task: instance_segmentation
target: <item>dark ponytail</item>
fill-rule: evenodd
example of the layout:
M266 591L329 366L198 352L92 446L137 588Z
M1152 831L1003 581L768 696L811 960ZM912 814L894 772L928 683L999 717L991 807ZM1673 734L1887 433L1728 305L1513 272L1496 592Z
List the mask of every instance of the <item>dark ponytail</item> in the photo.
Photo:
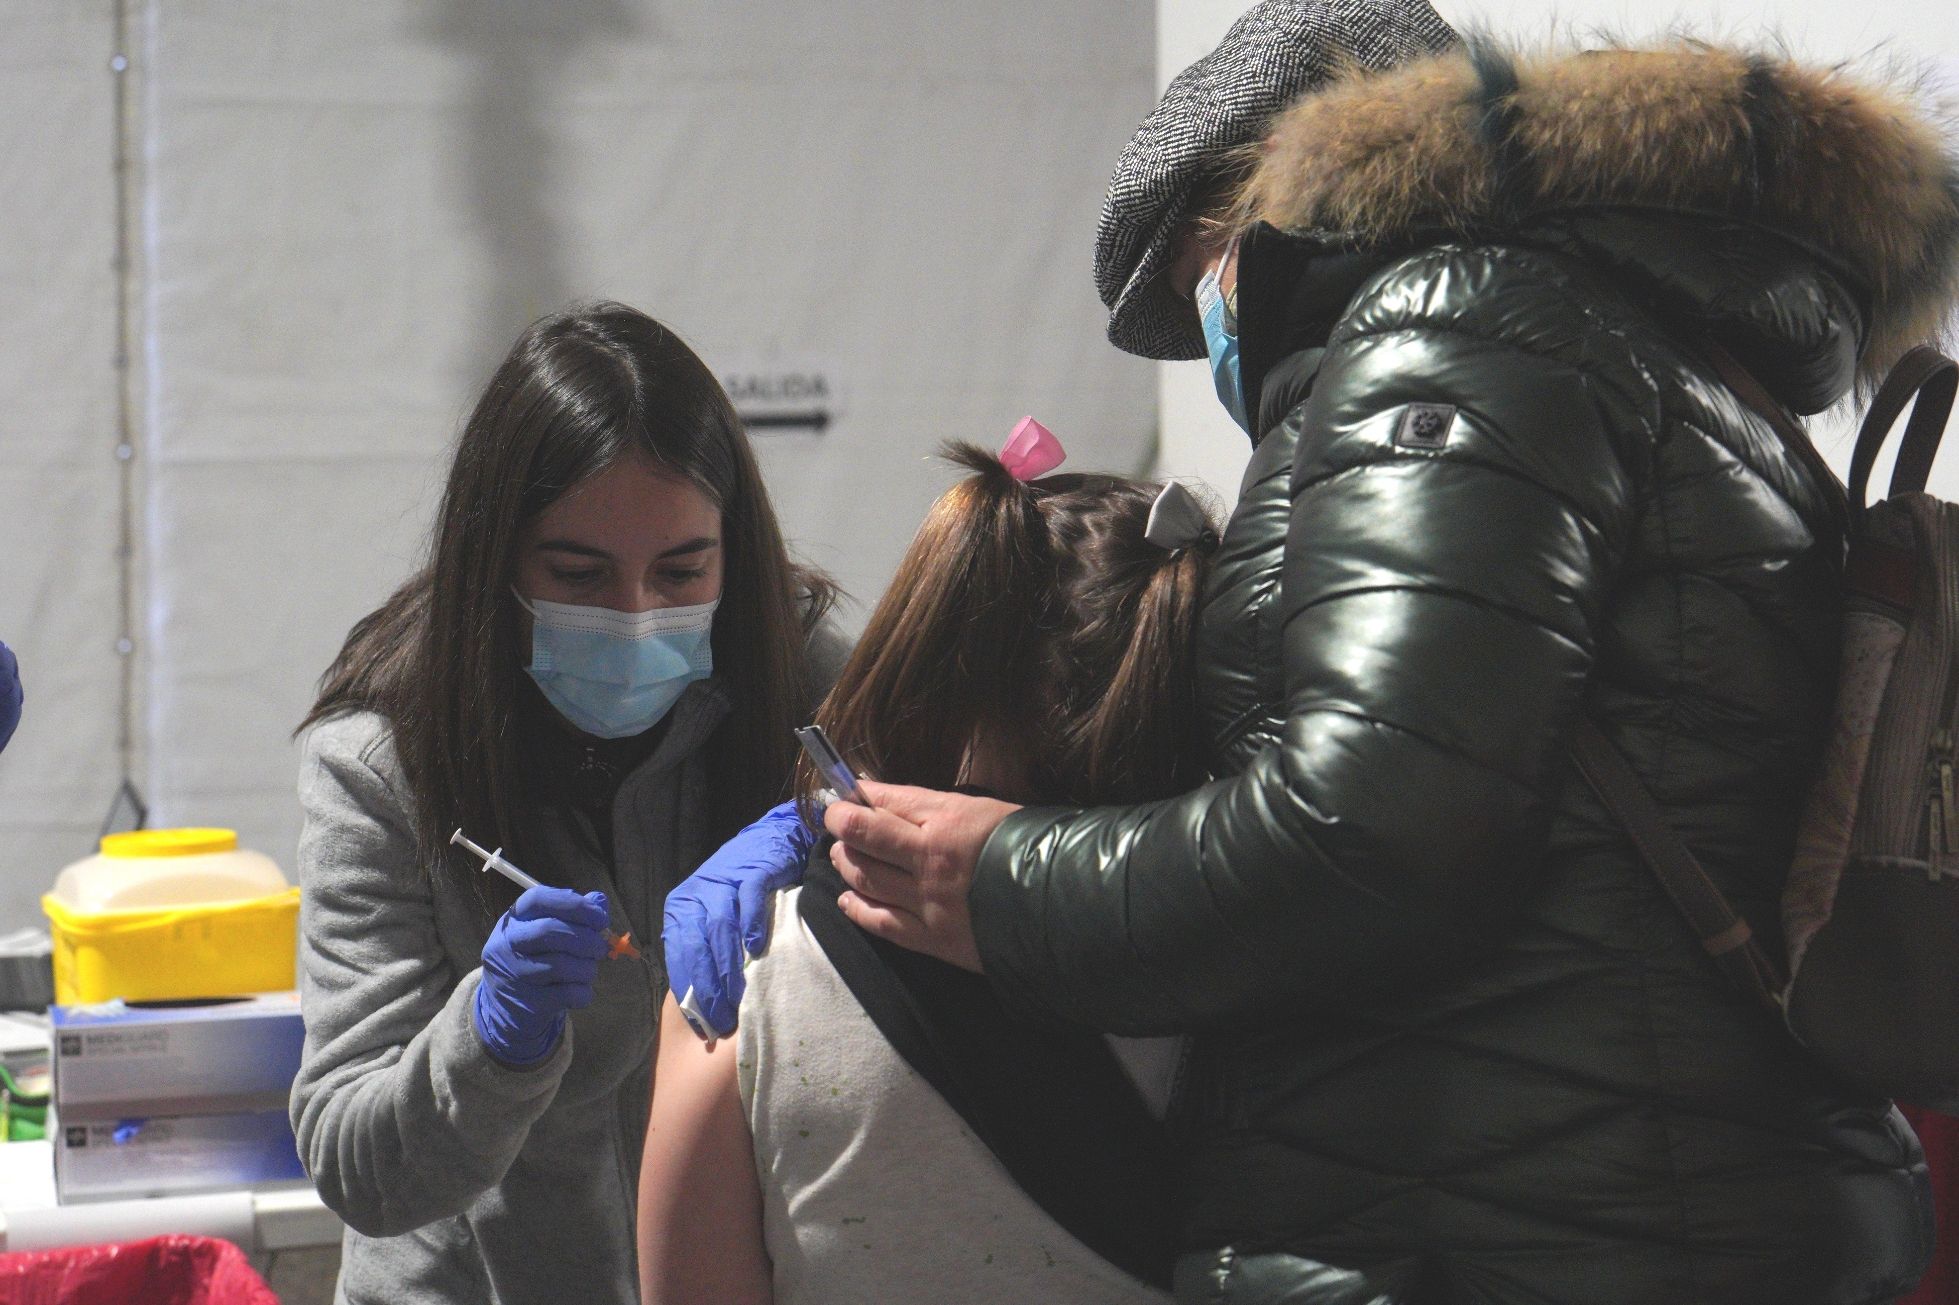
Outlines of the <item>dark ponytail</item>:
M1107 477L1085 477L1074 495L1058 496L1048 517L1058 563L1058 590L1065 615L1050 638L1052 724L1043 754L1044 786L1058 798L1082 804L1141 801L1186 790L1200 780L1193 640L1206 560L1215 543L1214 533L1188 547L1166 550L1143 537L1158 486Z
M956 783L967 740L1016 728L1041 630L1052 620L1043 524L1032 488L1015 480L995 458L970 444L949 444L943 455L974 473L939 498L922 524L818 716L834 742L861 772L874 777L944 789ZM818 783L806 760L798 764L798 791L808 792Z
M1198 707L1193 671L1195 630L1206 558L1199 545L1164 553L1137 602L1129 638L1099 705L1086 720L1082 729L1087 785L1096 791L1141 796L1183 791L1197 781L1189 746L1180 746L1197 736Z

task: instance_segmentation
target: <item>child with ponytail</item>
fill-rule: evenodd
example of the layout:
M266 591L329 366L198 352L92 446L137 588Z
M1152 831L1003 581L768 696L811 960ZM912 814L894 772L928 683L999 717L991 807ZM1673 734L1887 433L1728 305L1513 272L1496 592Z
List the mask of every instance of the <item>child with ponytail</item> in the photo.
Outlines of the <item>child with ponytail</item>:
M1107 1302L1166 1301L1172 1238L1164 1116L1179 1055L1175 1042L1126 1040L1026 1021L1004 1008L982 977L875 939L847 922L836 903L845 886L819 847L801 888L776 895L769 951L749 964L735 1037L704 1044L668 998L641 1186L639 1255L646 1302L877 1300ZM1053 437L1029 421L998 458L970 445L950 445L946 456L970 473L934 504L816 719L859 772L888 781L973 790L1027 805L1139 802L1184 792L1202 780L1191 669L1192 629L1214 529L1188 491L1099 474L1040 475L1061 460ZM807 812L822 782L806 764L797 782Z

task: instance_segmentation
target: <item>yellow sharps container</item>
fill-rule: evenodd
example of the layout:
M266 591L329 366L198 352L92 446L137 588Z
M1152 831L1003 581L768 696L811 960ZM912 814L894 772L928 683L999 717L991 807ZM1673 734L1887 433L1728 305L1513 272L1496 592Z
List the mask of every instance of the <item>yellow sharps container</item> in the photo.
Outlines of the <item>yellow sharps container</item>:
M295 982L299 888L291 886L270 857L240 848L236 831L220 829L159 829L104 836L98 854L66 866L41 902L52 926L55 1000L61 1004L209 997L291 989Z

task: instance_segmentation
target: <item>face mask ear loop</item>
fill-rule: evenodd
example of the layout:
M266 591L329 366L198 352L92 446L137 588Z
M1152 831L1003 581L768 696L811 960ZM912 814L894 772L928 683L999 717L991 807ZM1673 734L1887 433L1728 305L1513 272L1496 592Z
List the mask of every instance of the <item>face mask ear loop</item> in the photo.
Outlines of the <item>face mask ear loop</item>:
M1238 336L1238 317L1236 305L1238 298L1238 285L1235 275L1232 289L1228 295L1222 293L1222 275L1226 266L1235 263L1238 257L1242 239L1240 235L1232 238L1219 262L1217 270L1222 308L1222 324L1225 331L1235 340Z
M1222 405L1239 427L1251 433L1241 381L1238 337L1225 326L1226 311L1218 277L1226 259L1221 258L1200 278L1195 296L1216 391ZM1227 249L1227 257L1236 245L1235 241Z

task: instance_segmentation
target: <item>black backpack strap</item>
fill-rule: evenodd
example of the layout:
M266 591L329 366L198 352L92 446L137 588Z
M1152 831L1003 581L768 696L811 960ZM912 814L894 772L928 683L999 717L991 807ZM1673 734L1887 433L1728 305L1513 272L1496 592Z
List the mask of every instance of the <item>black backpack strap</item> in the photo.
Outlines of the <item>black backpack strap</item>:
M896 1052L956 1111L1034 1203L1095 1253L1141 1281L1168 1288L1176 1248L1171 1153L1167 1132L1153 1117L1101 1034L1071 1027L1036 1025L1011 1018L985 978L873 937L852 925L835 902L846 886L829 861L826 846L811 858L798 913L857 1000Z
M1787 978L1754 938L1751 927L1708 876L1685 843L1666 821L1662 810L1617 748L1590 719L1580 718L1568 746L1582 777L1632 842L1640 858L1661 885L1707 953L1741 990L1755 998L1765 1008L1781 1018L1780 996Z
M1889 495L1923 492L1959 389L1959 364L1930 347L1918 346L1903 355L1874 398L1859 433L1852 460L1849 488L1852 510L1860 513L1866 504L1868 482L1879 453L1906 404L1916 400L1894 467Z

